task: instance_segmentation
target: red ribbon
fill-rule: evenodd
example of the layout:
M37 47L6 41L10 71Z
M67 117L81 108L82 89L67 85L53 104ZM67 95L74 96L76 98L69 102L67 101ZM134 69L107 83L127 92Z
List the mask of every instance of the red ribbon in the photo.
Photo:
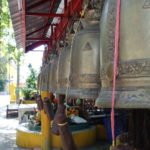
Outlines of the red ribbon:
M121 4L121 0L117 0L117 10L116 21L115 36L115 42L114 55L114 59L113 74L113 82L112 97L112 102L111 117L111 122L112 136L113 144L115 141L115 109L114 111L115 107L115 99L116 83L116 79L118 68L118 63L119 47L120 31L120 18Z

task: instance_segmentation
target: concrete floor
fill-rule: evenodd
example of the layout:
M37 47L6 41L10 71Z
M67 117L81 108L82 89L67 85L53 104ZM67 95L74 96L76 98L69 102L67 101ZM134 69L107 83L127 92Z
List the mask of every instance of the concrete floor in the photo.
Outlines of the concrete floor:
M28 149L21 148L16 145L16 127L18 126L18 122L19 123L17 118L13 118L7 119L6 116L6 105L9 104L10 104L10 100L9 95L4 94L0 94L0 150L30 150Z
M27 149L19 147L16 144L16 127L17 127L19 123L18 118L6 118L6 104L9 104L9 100L8 96L0 96L0 150L30 150L32 149ZM85 148L81 148L77 150L109 150L109 146L108 143L104 142L97 142L95 145L89 146ZM40 150L40 148L36 148L33 150ZM55 150L61 150L59 149L52 149Z
M94 145L83 148L77 149L80 150L109 150L109 144L105 141L100 141L102 142L98 142L95 144Z

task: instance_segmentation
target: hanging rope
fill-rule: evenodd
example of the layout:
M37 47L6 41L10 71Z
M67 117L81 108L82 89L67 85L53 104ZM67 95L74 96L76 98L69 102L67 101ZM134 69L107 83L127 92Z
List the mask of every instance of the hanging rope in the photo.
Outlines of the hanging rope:
M111 121L112 137L112 145L114 148L115 144L115 109L114 111L115 107L115 99L116 83L116 79L118 68L118 60L119 50L119 46L120 30L120 16L121 4L121 0L117 0L117 10L116 21L115 36L115 42L114 55L114 59L113 74L113 82L112 97L112 102L111 117Z

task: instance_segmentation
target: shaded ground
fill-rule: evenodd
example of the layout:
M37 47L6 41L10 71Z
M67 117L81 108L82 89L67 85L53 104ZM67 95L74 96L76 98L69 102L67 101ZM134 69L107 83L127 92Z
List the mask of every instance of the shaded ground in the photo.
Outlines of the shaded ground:
M30 150L28 149L21 148L16 145L16 127L18 126L18 122L19 123L17 118L11 118L7 119L6 116L6 105L10 103L9 96L4 94L2 95L1 93L0 98L0 150Z
M18 118L6 118L6 104L9 104L9 101L7 96L2 96L1 94L0 99L0 150L30 150L32 149L27 149L18 147L16 144L16 127L17 127L19 123ZM109 145L108 143L103 141L100 141L95 144L96 145L89 146L85 148L81 148L77 150L109 150ZM8 99L5 101L1 99L3 98ZM59 149L52 149L55 150L61 150ZM39 149L33 149L36 150L41 150Z
M111 146L105 141L98 141L97 143L91 146L85 147L87 148L81 148L77 150L109 150L109 146Z

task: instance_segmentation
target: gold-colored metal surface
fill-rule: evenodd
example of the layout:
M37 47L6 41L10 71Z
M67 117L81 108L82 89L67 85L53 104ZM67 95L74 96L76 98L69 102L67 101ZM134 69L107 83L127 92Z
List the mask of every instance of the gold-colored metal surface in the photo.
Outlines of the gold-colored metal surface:
M58 67L58 88L57 93L60 94L66 94L66 91L69 77L70 69L70 55L71 49L69 45L67 48L66 46L65 50L64 48L60 54L59 58Z
M145 0L121 0L121 9L120 32L120 38L119 59L117 79L116 100L116 108L150 108L150 9L144 7L145 3ZM105 108L111 107L111 101L113 69L113 64L114 56L113 58L114 49L115 29L116 7L116 0L106 0L101 20L101 24L100 28L101 32L100 43L101 68L101 74L102 88L96 103L100 107L107 107Z
M49 64L45 64L45 67L44 65L42 69L41 70L41 74L40 72L38 80L40 81L38 81L40 85L39 86L40 90L44 91L48 91L49 89L49 73L50 69L49 69L51 65L50 62Z
M47 73L46 78L47 78L46 83L46 91L49 91L49 85L50 87L49 81L50 83L49 79L50 81L50 74L51 62L49 62L46 69Z
M41 90L41 71L38 75L37 84L37 89L40 90Z
M73 97L82 98L96 98L99 90L100 88L100 65L99 45L99 24L93 24L95 25L91 25L87 26L76 35L73 43L73 47L71 57L71 69L70 82L69 95Z
M49 91L52 92L56 92L56 91L58 87L58 56L54 56L54 57L51 64L50 71L50 76L49 87Z

